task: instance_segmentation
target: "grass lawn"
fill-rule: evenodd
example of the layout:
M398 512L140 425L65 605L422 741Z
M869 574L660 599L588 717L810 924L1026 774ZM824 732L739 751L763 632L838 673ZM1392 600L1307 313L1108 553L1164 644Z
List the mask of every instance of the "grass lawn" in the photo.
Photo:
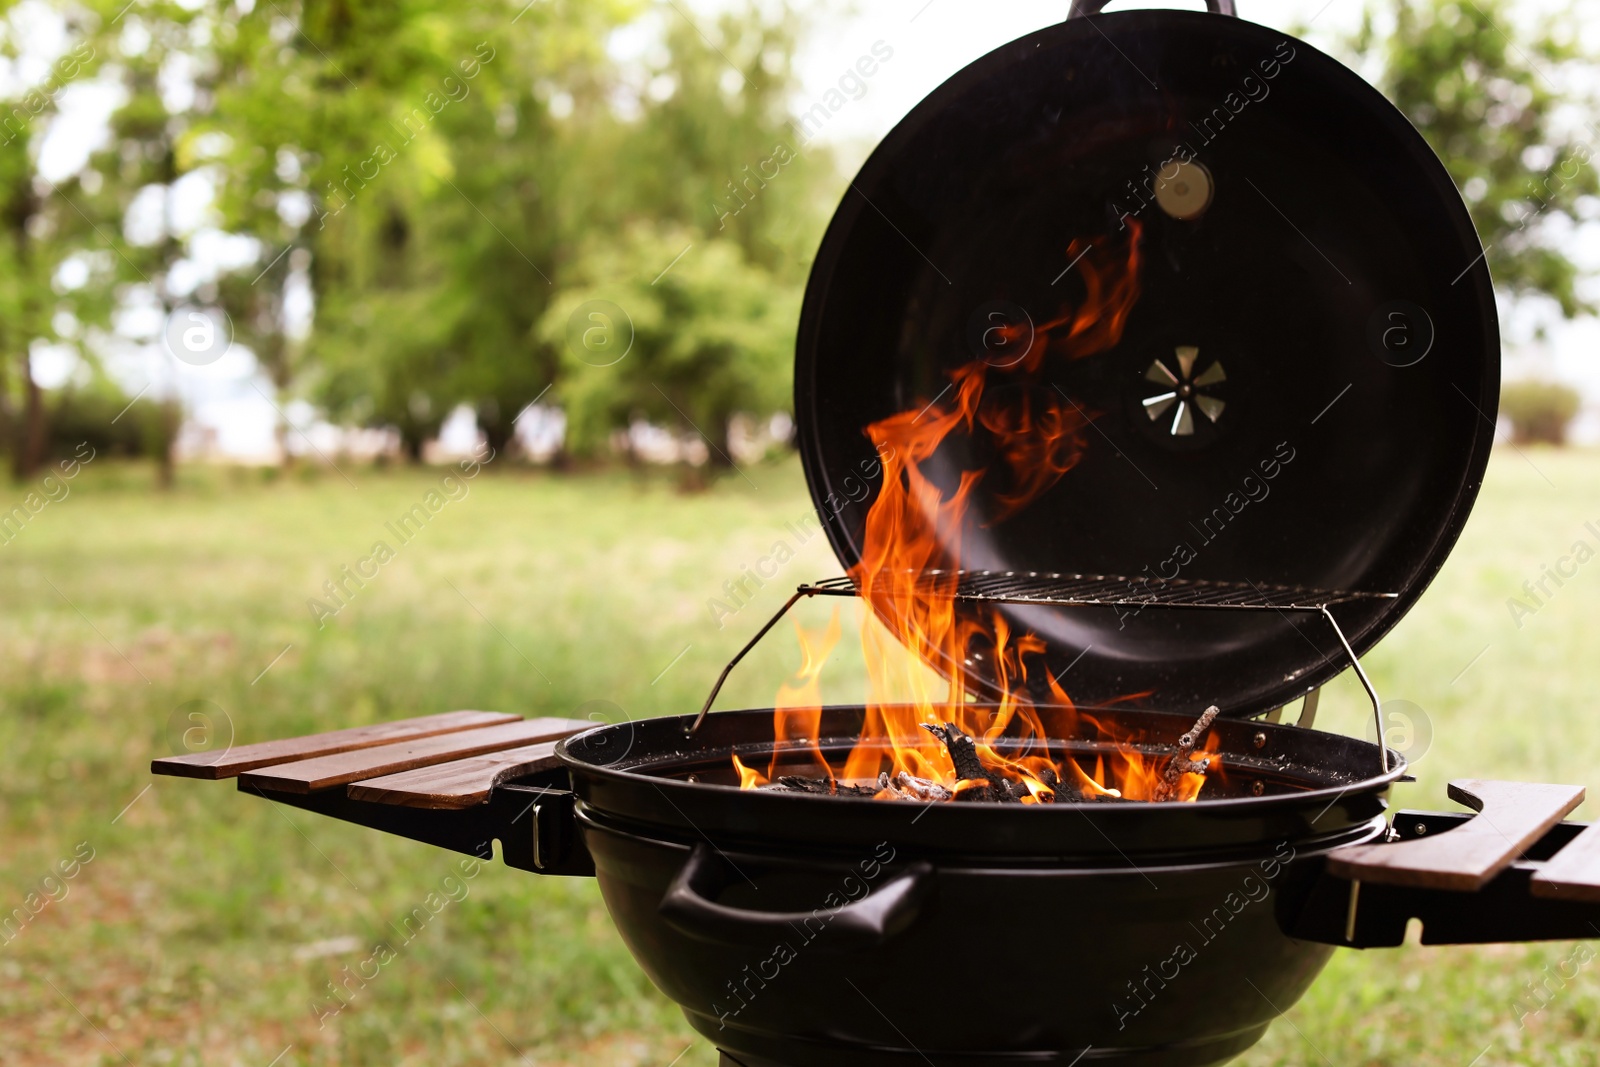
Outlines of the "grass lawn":
M706 1067L716 1058L631 963L589 880L542 879L491 864L338 1015L318 1020L330 983L453 873L456 855L235 794L231 785L149 777L149 759L170 753L197 708L244 742L460 707L585 716L618 706L634 717L695 710L717 669L799 580L838 572L820 535L804 543L785 527L810 511L797 464L785 460L696 496L677 495L667 480L618 473L575 479L506 470L483 473L403 546L384 527L439 484L443 471L309 473L268 480L253 472L186 471L171 495L149 493L148 471L92 465L0 552L0 915L20 906L63 861L81 861L50 903L0 949L0 1064L336 1065L643 1064ZM1426 599L1367 660L1380 692L1416 703L1432 721L1434 740L1399 804L1441 807L1452 775L1600 784L1600 662L1592 620L1600 616L1600 562L1586 564L1519 626L1506 602L1581 539L1600 549L1600 454L1501 451L1461 544ZM1243 1065L1600 1065L1600 970L1567 943L1547 946L1345 952ZM782 538L797 552L758 598L719 627L706 602ZM791 637L776 636L733 677L724 706L764 704L797 658ZM398 552L322 626L306 603L383 538ZM1330 688L1318 726L1349 732L1363 728L1362 698L1347 676ZM847 661L824 679L830 700L859 692L859 669ZM1542 1012L1513 1007L1533 982L1548 985ZM26 490L0 489L5 509Z

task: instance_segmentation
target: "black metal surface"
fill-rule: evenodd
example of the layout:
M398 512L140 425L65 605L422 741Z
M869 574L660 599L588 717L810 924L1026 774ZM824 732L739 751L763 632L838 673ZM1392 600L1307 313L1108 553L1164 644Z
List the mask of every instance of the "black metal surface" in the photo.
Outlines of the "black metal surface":
M991 52L935 91L882 142L847 192L816 259L798 336L795 388L799 442L810 488L837 557L852 567L882 468L863 427L938 399L952 369L970 360L969 317L999 299L1043 322L1082 298L1082 284L1064 252L1072 237L1116 236L1141 182L1186 142L1215 178L1215 199L1203 217L1181 222L1151 204L1140 209L1143 292L1116 347L1074 362L1047 357L1037 381L1023 382L991 369L991 388L1063 395L1095 417L1081 461L1024 512L996 523L998 485L979 483L957 563L972 571L1071 572L1399 593L1394 599L1353 601L1340 618L1360 654L1401 618L1438 570L1465 521L1487 460L1498 393L1498 333L1491 287L1468 216L1447 174L1409 123L1360 77L1303 43L1239 19L1189 12L1132 11L1070 20ZM1087 705L1150 689L1149 707L1219 705L1236 715L1280 707L1342 669L1337 647L1315 620L1240 612L1164 613L1036 603L1001 606L1013 629L1044 637L1052 675L1076 660L1068 692ZM1208 432L1179 440L1144 418L1145 369L1179 345L1198 345L1201 364L1226 363L1228 409ZM1396 300L1426 312L1401 321L1432 333L1430 353L1416 363L1378 345ZM950 440L922 469L948 490L961 470L988 466L982 439Z
M692 939L723 945L746 946L786 936L813 924L807 947L819 952L849 953L875 948L898 936L918 920L931 894L935 876L934 868L926 863L914 864L880 884L871 894L830 909L820 916L813 909L785 912L732 906L715 900L739 877L735 863L705 842L696 845L660 902L659 911L669 926Z
M737 789L725 783L735 751L754 761L773 750L771 711L714 714L689 738L687 717L616 724L565 739L556 750L572 773L579 825L610 914L636 959L658 987L681 1005L690 1023L736 1059L795 1067L894 1067L926 1064L1070 1064L1092 1044L1082 1062L1163 1067L1202 1067L1225 1062L1257 1041L1274 1016L1298 998L1324 964L1332 948L1283 934L1272 895L1303 896L1319 853L1381 834L1386 789L1404 770L1374 776L1375 745L1289 726L1220 719L1213 728L1234 783L1227 798L1184 804L995 805L947 803L927 805ZM844 952L827 950L827 928L856 900L893 885L905 885L909 904L857 932ZM1193 717L1099 708L1091 713L1109 729L1152 746L1173 745ZM699 892L726 910L712 920L677 907L673 892L696 876L695 850L721 860ZM1188 939L1197 953L1170 988L1141 1007L1131 990ZM823 710L820 747L836 759L861 733L862 708ZM1242 893L1259 897L1208 932L1207 917ZM1040 719L1051 734L1066 724L1067 709L1044 708ZM1249 794L1255 778L1274 783L1266 796ZM959 1010L950 1010L950 989L959 989ZM1251 994L1246 977L1273 1000Z
M712 715L692 738L684 734L689 717L616 724L565 739L556 750L572 772L580 828L613 921L651 981L681 1005L692 1025L736 1059L795 1067L878 1067L920 1064L1068 1064L1094 1046L1081 1062L1180 1067L1221 1064L1256 1042L1274 1016L1301 996L1332 950L1282 933L1273 895L1303 896L1317 855L1342 845L1372 841L1383 829L1384 792L1404 767L1374 777L1375 745L1295 727L1219 719L1214 728L1234 780L1228 797L1189 804L990 805L901 803L737 789L724 782L735 751L754 761L772 750L771 711L763 709ZM895 884L905 886L911 904L850 940L854 950L826 951L827 927L856 901ZM1194 721L1188 716L1097 708L1105 728L1152 746L1171 745ZM713 923L677 908L673 891L697 876L695 851L721 860L699 892L726 909ZM860 735L862 708L829 708L822 713L820 747L835 759ZM1186 939L1196 952L1170 989L1141 1003L1132 991ZM1067 709L1040 710L1046 730L1065 725ZM1259 776L1273 791L1257 798L1246 787ZM959 1011L950 1008L950 988L959 989ZM1225 921L1206 917L1238 904ZM1251 994L1246 977L1273 1000Z
M1529 882L1543 862L1587 828L1585 824L1567 822L1554 827L1516 863L1476 892L1458 892L1362 883L1357 899L1353 936L1347 936L1351 882L1324 873L1306 885L1303 899L1285 901L1285 931L1296 938L1352 948L1386 948L1403 944L1410 921L1420 921L1422 944L1480 944L1600 938L1600 906L1532 896ZM1424 825L1430 835L1446 832L1478 816L1472 814L1399 811L1392 823L1403 839L1417 837L1416 826Z
M608 910L634 956L658 988L681 1005L691 1025L724 1050L791 1067L887 1067L927 1063L984 1064L1069 1063L1090 1044L1096 1051L1083 1062L1179 1067L1220 1064L1256 1042L1278 1012L1297 1001L1331 955L1332 947L1285 936L1276 917L1276 896L1299 893L1298 882L1315 874L1312 849L1292 842L1261 842L1253 859L1213 864L1174 863L1146 856L1137 869L1074 868L1069 854L1056 869L929 861L914 846L889 838L860 849L815 856L777 845L743 852L714 843L736 875L721 898L730 906L812 916L781 931L751 930L741 944L690 936L665 919L660 907L703 839L693 834L629 834L580 806L580 822ZM919 863L932 866L931 885L914 921L876 945L842 955L819 949L838 901L886 886ZM1168 967L1168 980L1149 979L1185 943L1194 958ZM1147 980L1153 983L1141 1002L1132 991ZM1381 830L1381 818L1363 831L1369 838Z

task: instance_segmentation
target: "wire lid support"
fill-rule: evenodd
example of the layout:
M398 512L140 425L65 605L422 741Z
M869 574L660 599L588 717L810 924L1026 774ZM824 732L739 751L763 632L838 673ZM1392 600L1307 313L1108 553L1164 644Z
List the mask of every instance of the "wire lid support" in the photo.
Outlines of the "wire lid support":
M1191 579L1151 580L1115 576L1026 572L928 570L913 576L916 594L968 602L1043 604L1063 606L1128 606L1182 609L1220 609L1318 612L1333 630L1372 704L1382 772L1388 774L1390 765L1379 695L1330 609L1332 605L1377 599L1393 599L1399 594L1307 589L1300 587ZM731 671L803 597L820 596L860 597L860 590L848 576L799 585L796 591L723 668L686 736L694 736L704 721Z

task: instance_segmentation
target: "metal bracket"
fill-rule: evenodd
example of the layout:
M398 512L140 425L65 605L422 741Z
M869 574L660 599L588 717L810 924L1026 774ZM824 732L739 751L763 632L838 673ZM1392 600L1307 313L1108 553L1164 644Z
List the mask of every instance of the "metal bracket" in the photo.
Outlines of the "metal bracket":
M1331 611L1331 605L1370 599L1393 599L1397 594L1304 589L1297 587L1194 580L1175 580L1158 583L1115 576L977 571L931 571L917 576L918 594L967 602L978 602L1178 609L1263 610L1313 612L1320 614L1335 633L1372 704L1382 773L1390 771L1379 695ZM730 673L800 599L816 595L858 597L861 593L850 578L837 578L799 585L796 591L723 668L686 736L693 736L703 723ZM1308 694L1299 725L1309 728L1315 718L1319 690Z
M1299 727L1308 729L1313 728L1319 704L1321 688L1319 687L1308 692L1303 700L1301 712L1295 724Z
M576 828L573 795L567 787L567 772L563 769L496 786L486 802L462 809L424 809L353 800L342 786L305 794L271 791L240 784L240 791L327 816L470 855L482 861L493 860L494 842L499 840L501 856L507 866L546 875L593 876L594 864Z

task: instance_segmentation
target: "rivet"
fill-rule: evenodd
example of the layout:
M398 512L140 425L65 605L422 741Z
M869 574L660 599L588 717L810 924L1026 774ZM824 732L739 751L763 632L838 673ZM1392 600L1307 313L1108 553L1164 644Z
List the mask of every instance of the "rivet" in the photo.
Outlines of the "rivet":
M700 781L699 776L693 773L691 773L686 776L686 781L692 783L696 783Z
M1266 788L1264 780L1257 779L1252 784L1251 790L1253 795L1258 796L1262 796L1265 792Z
M1426 835L1428 831L1427 825L1419 822L1414 827L1415 834L1420 837Z
M1267 742L1267 736L1264 731L1258 731L1254 736L1253 741L1254 745L1257 749L1261 749L1265 747Z

